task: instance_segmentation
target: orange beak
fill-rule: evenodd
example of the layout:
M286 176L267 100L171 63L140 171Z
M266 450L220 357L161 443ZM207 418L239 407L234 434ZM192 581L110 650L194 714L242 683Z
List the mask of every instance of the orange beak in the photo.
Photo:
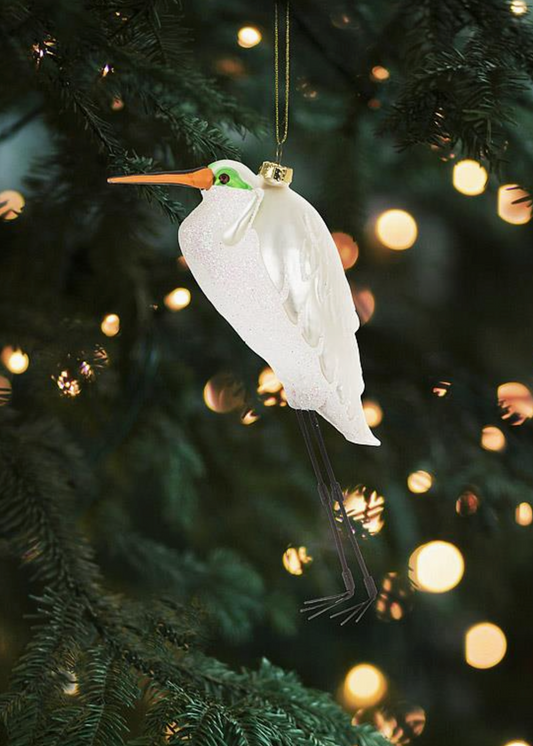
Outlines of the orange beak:
M200 168L183 171L167 172L111 177L107 179L108 183L151 185L179 185L192 187L207 190L214 184L214 173L207 167Z

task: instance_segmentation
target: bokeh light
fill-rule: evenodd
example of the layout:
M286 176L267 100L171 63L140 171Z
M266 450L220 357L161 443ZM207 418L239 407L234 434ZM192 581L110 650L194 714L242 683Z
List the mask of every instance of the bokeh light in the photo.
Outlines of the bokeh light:
M458 585L464 575L464 559L459 549L454 545L448 542L437 540L422 545L413 552L409 560L409 576L419 590L431 593L443 593L451 590Z
M65 369L61 371L61 372L57 378L52 376L52 378L56 383L58 388L62 395L71 398L78 396L81 392L81 387L79 381L71 373L71 372Z
M123 99L119 96L115 96L112 100L111 105L111 110L117 112L123 110L125 105Z
M114 313L106 314L101 323L101 330L106 336L111 337L115 336L119 333L120 329L120 319L118 315Z
M299 576L303 574L305 566L313 562L313 558L307 554L307 550L305 546L301 546L299 547L290 547L284 552L282 560L285 570L290 574L297 576Z
M422 494L427 492L431 489L434 480L432 475L428 472L423 470L419 470L410 474L407 479L407 486L410 491L415 494Z
M19 348L14 348L10 346L7 346L3 348L0 358L3 364L10 372L17 375L25 372L29 366L29 356Z
M371 79L377 82L384 82L390 78L390 73L388 69L379 65L377 65L372 68L371 73Z
M331 234L335 243L341 259L344 270L349 269L355 265L359 255L359 249L357 244L349 234L341 232L334 232Z
M269 393L273 394L279 392L282 388L282 384L277 377L271 367L266 367L260 372L258 379L257 393L262 394Z
M400 209L391 209L382 213L377 219L375 229L378 240L386 247L393 250L406 250L413 246L418 236L418 229L416 221L410 213Z
M362 403L364 415L367 423L370 428L379 426L383 419L383 411L378 402L370 399L365 399Z
M366 707L374 705L382 700L387 691L387 681L384 675L380 669L373 665L368 663L361 663L350 669L345 678L343 689L343 699L348 707Z
M523 424L526 420L533 417L533 396L528 387L521 383L517 382L507 382L499 386L497 394L498 398L498 403L502 411L502 419L506 420L510 420L510 424L515 426Z
M514 204L516 200L529 196L528 193L513 184L507 184L500 187L498 191L498 214L501 219L511 224L518 225L522 225L529 222L531 215L531 205L527 202L522 202L519 204Z
M366 324L372 317L375 311L376 302L373 294L371 290L367 288L356 290L352 287L352 295L356 309L361 325Z
M513 741L505 744L505 746L529 746L531 745L524 741Z
M191 301L191 293L187 288L179 287L173 290L165 296L164 301L166 307L172 311L177 311L181 310L189 305Z
M250 408L245 410L241 416L241 423L246 426L252 425L258 420L260 419L260 416L256 413L254 409Z
M456 501L456 513L462 517L467 517L475 514L479 507L480 501L478 496L471 490L464 491Z
M262 39L262 35L259 29L254 26L244 26L239 29L237 36L239 46L246 48L250 48L254 47L260 43Z
M25 200L22 194L13 190L7 190L0 192L0 219L7 221L13 220L19 217L25 205Z
M515 513L515 520L518 525L524 526L528 526L532 524L533 520L533 509L530 503L526 502L522 502L516 506Z
M245 392L242 383L235 378L231 373L221 372L212 377L205 385L203 393L204 402L211 411L221 414L227 413L243 407L245 402Z
M357 725L369 723L386 739L386 743L394 744L396 746L406 746L423 733L426 723L426 713L422 707L405 701L393 702L388 701L376 707L358 709L352 720L352 724Z
M4 376L0 375L0 406L6 405L9 401L11 397L12 391L12 385L10 380Z
M451 386L451 382L447 381L439 381L432 389L432 393L439 398L442 398L448 395Z
M481 444L484 449L490 451L502 451L506 445L506 439L504 434L498 427L492 426L487 426L482 429L481 438Z
M488 178L488 174L485 168L476 161L467 159L455 164L453 170L453 185L457 191L468 196L475 196L484 192Z
M344 491L344 506L347 514L350 519L361 524L364 532L373 535L379 533L384 526L383 513L385 504L385 500L383 496L378 494L376 490L371 490L361 484L354 489ZM337 512L337 520L342 521L342 516L339 512L340 507L338 502L335 501L334 508Z
M389 572L385 576L382 582L376 602L376 616L382 621L398 621L402 619L410 608L413 591L412 585L407 578L402 576L395 572Z
M511 0L510 7L512 13L519 16L528 13L528 6L526 0Z
M467 663L471 666L478 669L486 669L494 667L504 658L507 648L507 641L504 632L496 625L489 622L484 622L475 625L468 630L465 636L465 658Z

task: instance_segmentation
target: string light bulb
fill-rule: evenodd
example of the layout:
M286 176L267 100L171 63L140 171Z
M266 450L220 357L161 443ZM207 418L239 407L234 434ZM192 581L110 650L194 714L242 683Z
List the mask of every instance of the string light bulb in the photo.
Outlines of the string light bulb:
M458 585L464 575L464 559L459 549L451 543L443 541L432 541L417 548L412 554L409 560L409 576L419 590L431 593L442 593L450 591Z
M510 4L510 9L512 13L518 16L526 14L528 11L528 6L526 0L512 0Z
M244 26L239 29L237 35L237 39L239 46L246 49L255 47L262 41L262 35L259 29L254 26Z
M494 624L489 622L483 622L473 626L466 632L465 639L465 658L467 663L471 666L478 669L487 669L498 665L505 656L507 649L507 642L506 637L501 628Z
M531 205L526 201L516 204L516 200L529 197L528 193L521 189L515 184L507 184L500 187L498 191L498 216L504 221L514 225L522 225L528 223L531 218Z
M106 315L103 319L101 323L101 330L106 336L111 337L115 336L119 333L120 329L120 318L116 313L111 313Z
M4 366L12 373L18 375L23 373L29 368L29 356L19 348L14 348L10 346L7 346L3 348L1 355L1 359Z
M187 288L179 287L173 290L165 296L164 301L166 307L172 311L178 311L183 309L189 305L191 301L191 293Z
M483 193L485 190L488 178L488 174L485 168L475 160L466 159L460 161L454 165L453 172L453 185L456 190L467 196L476 196Z
M518 525L523 526L528 526L532 524L533 520L533 509L530 503L526 502L522 502L515 508L515 520Z
M362 663L355 666L349 670L345 678L343 688L343 699L348 707L370 707L375 705L382 700L386 693L388 687L386 678L380 669L369 663Z
M417 224L413 216L405 210L397 209L391 209L382 213L377 219L375 227L376 236L381 243L387 248L398 251L406 250L413 246L418 236L418 229Z

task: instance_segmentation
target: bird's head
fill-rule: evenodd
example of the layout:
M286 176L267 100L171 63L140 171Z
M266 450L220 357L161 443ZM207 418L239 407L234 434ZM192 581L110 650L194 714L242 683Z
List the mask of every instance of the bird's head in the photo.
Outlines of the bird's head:
M261 179L242 163L227 159L212 162L208 167L204 167L183 171L160 172L151 174L140 174L107 178L109 183L145 185L174 185L185 186L207 190L220 187L226 189L253 190L261 186Z

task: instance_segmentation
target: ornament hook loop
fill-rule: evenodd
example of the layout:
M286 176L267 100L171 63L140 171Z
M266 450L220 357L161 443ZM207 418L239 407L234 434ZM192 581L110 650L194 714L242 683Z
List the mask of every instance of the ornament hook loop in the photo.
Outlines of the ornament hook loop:
M274 184L284 184L288 185L292 182L293 174L293 169L274 162L264 161L260 168L259 173L267 182Z

